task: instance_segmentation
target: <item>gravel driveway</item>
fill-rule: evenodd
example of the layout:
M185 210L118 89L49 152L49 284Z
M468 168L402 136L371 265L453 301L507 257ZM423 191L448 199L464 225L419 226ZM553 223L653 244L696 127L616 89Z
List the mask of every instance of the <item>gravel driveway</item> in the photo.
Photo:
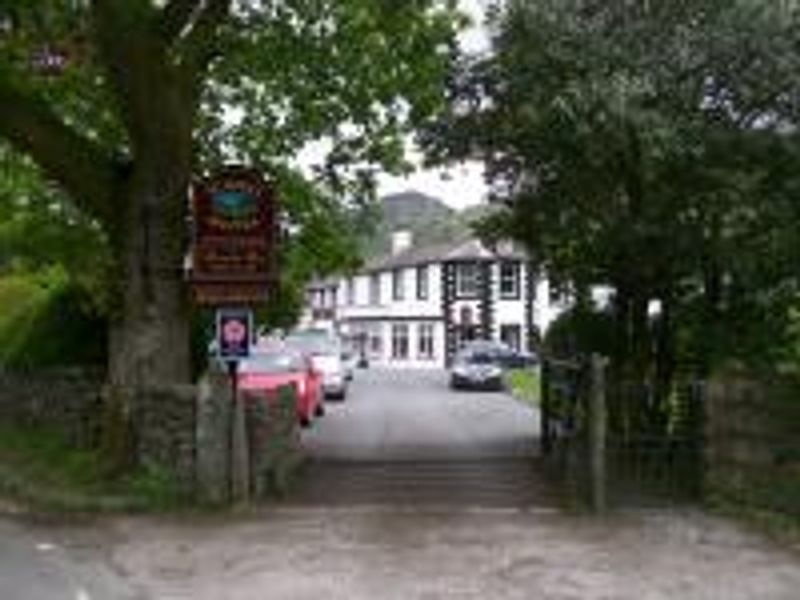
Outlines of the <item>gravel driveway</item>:
M95 543L95 560L106 562L110 571L124 578L135 600L440 600L797 600L800 587L800 562L796 556L723 520L693 512L634 513L601 521L542 511L404 511L384 509L274 509L236 519L122 519L106 522L100 529L47 531L48 539L69 551L72 545L86 563L88 547Z

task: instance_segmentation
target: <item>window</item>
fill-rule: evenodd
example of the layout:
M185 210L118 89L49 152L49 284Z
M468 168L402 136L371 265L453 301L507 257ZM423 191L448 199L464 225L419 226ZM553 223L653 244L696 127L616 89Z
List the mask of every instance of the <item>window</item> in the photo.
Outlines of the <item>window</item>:
M434 324L420 324L418 328L418 357L424 359L434 359Z
M395 269L392 273L392 299L396 301L401 301L404 299L403 270L401 269Z
M380 305L381 301L380 284L380 273L375 273L370 276L370 305Z
M370 351L371 355L376 356L380 356L382 352L383 346L382 338L380 333L373 333L369 339L370 347Z
M428 268L426 264L422 266L418 266L416 272L416 280L417 300L427 300L429 292L428 289Z
M521 325L507 325L501 325L500 330L500 340L513 349L519 351L521 348Z
M457 265L456 272L456 293L457 297L464 298L477 297L479 288L479 267L478 263L469 262L471 263L461 263Z
M513 262L503 262L500 266L500 297L503 299L519 299L520 295L520 272L519 263Z
M409 339L408 324L392 324L392 358L395 359L403 360L408 358L409 350Z
M347 305L354 305L355 303L356 292L355 287L355 279L351 276L347 281Z

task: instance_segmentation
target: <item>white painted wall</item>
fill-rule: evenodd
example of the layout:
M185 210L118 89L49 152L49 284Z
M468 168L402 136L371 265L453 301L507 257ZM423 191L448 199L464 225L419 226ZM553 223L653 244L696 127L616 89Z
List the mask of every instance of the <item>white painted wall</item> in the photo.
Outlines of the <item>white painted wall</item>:
M492 335L493 339L500 340L501 325L518 325L520 329L520 341L522 349L526 349L526 344L528 333L528 329L526 325L527 279L527 270L524 264L520 264L519 271L519 281L520 291L518 299L502 299L500 293L500 262L492 264L492 278L493 282L492 297L494 305L494 319Z
M431 321L430 318L441 318L441 266L437 264L428 265L428 298L421 300L417 298L416 275L416 267L404 268L400 270L403 281L403 300L394 300L392 296L392 271L384 271L380 273L381 301L379 305L370 305L370 274L360 274L355 277L355 302L351 304L347 302L347 283L344 279L340 287L338 314L340 321L344 324L341 331L350 334L359 329L370 328L374 331L379 331L382 341L380 354L371 355L372 364L412 367L441 367L444 363L445 339L444 324L440 321ZM409 358L402 361L391 359L392 339L392 330L391 326L393 322L404 323L409 326ZM419 323L434 323L434 360L422 359L418 356ZM420 320L412 319L419 316Z
M341 278L336 298L336 314L342 333L352 333L354 328L368 328L381 338L381 352L371 357L373 364L416 367L439 366L444 365L445 341L444 324L442 320L435 321L434 340L435 364L418 358L418 322L413 317L442 318L441 264L428 264L428 299L417 300L416 279L416 267L403 268L404 292L403 301L392 300L392 271L380 272L381 300L379 305L370 305L370 274L359 274L354 277L355 287L355 301L350 304L347 289L347 278ZM526 312L527 270L523 263L520 268L520 296L518 300L504 300L500 298L500 264L495 262L492 266L494 313L492 337L499 340L501 325L520 325L523 348L528 335L525 325ZM568 302L551 303L547 279L537 277L533 307L533 321L544 334L550 324L569 306ZM409 324L409 345L410 355L407 361L395 361L391 359L391 323L395 320ZM471 306L474 324L480 324L479 299L464 300L455 300L451 306L453 322L459 323L461 306ZM309 311L305 311L304 316L306 321Z
M395 316L400 317L420 316L431 317L439 317L441 312L441 273L439 265L430 265L428 268L429 292L427 300L418 300L416 286L416 268L405 268L401 270L404 283L404 296L402 301L396 301L392 299L392 271L380 272L381 292L380 304L376 306L369 303L369 295L370 279L369 275L360 275L356 277L356 304L346 304L347 298L346 292L339 292L339 318L350 319L362 317L383 317L390 319ZM340 288L346 290L346 280Z

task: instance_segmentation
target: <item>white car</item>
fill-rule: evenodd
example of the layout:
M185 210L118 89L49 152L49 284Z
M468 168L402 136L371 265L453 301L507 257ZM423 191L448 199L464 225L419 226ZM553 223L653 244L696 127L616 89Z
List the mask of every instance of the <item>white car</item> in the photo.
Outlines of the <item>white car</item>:
M299 332L285 337L285 343L300 350L309 357L315 370L322 374L322 387L326 398L335 398L344 400L347 394L348 370L342 359L341 347L334 338L318 335L309 335Z

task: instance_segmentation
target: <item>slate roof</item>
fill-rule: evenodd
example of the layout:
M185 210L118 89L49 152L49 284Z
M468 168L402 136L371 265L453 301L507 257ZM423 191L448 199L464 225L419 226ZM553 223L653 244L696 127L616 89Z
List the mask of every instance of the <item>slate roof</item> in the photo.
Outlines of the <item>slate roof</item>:
M312 279L306 286L306 290L312 291L315 290L329 289L329 288L338 286L340 278L335 276L328 276L330 277Z
M454 260L494 260L499 259L526 260L527 256L519 247L506 243L499 244L497 248L492 250L483 245L476 237L442 244L410 248L397 254L384 256L371 260L362 268L361 272L373 272Z
M505 259L522 261L527 260L527 255L520 247L510 243L500 243L494 251L486 247L476 238L468 238L441 244L421 246L413 246L397 254L387 254L368 261L358 272L363 274L448 261L454 260L463 261L475 261ZM314 279L305 286L308 291L334 288L338 286L341 278L337 275Z

